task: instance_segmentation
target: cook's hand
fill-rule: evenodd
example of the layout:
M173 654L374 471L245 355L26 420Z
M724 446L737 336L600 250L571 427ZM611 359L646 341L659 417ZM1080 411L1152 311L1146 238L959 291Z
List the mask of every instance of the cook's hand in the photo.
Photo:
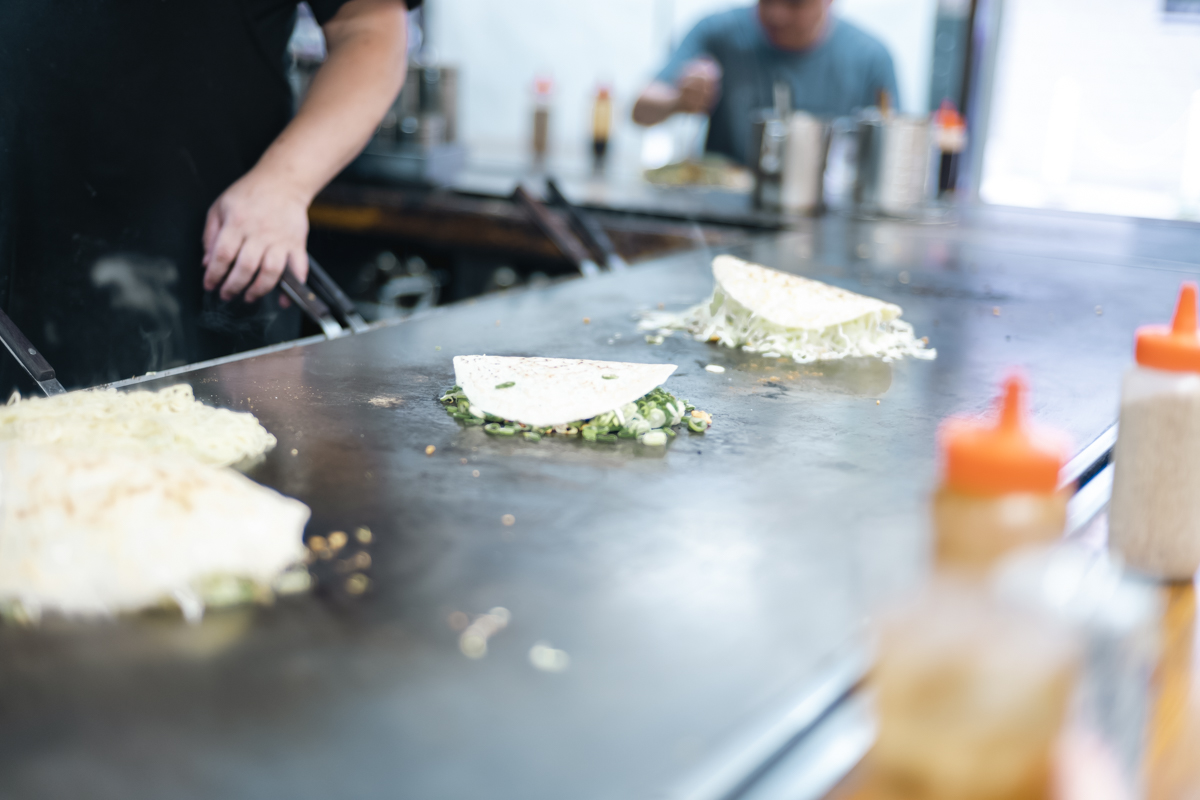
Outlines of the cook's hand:
M685 66L678 82L679 98L677 102L677 110L687 113L704 114L710 113L715 105L719 96L721 86L722 70L714 60L707 58L701 58L690 62Z
M210 292L220 286L220 298L227 301L244 292L245 302L254 302L274 289L287 267L303 283L308 271L307 246L309 196L278 177L260 172L257 167L229 187L214 203L208 212L203 239L205 254L204 288Z

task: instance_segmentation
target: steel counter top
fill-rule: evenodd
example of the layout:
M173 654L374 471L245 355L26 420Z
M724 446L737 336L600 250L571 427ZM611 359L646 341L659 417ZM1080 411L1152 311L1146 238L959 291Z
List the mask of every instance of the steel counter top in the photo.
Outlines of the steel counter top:
M1195 271L1200 233L1180 226L1170 252L1143 252L1139 224L1112 222L1069 247L1070 234L1095 223L1065 219L1043 235L1004 216L979 213L953 229L827 219L734 252L754 260L893 301L940 352L936 361L855 361L802 365L717 348L677 334L658 347L645 344L632 316L638 307L683 308L711 290L710 254L696 252L600 277L460 305L357 337L298 347L145 382L148 389L185 378L205 401L255 412L280 443L251 476L311 505L310 536L367 525L374 531L370 593L357 601L340 594L284 599L272 607L211 614L197 627L154 615L96 624L49 620L39 629L0 628L0 796L7 798L377 798L381 797L646 798L675 796L814 681L874 610L920 579L928 562L927 497L936 479L934 431L945 414L984 412L1009 366L1029 374L1037 420L1068 430L1080 449L1111 425L1135 326L1169 316L1182 272ZM453 381L451 356L470 353L668 361L681 367L666 387L714 414L716 425L706 436L683 435L664 450L552 440L531 444L460 429L435 400ZM497 605L511 610L511 622L478 661L463 656L447 619L455 610L478 615ZM542 640L570 654L569 669L556 675L534 669L527 654Z

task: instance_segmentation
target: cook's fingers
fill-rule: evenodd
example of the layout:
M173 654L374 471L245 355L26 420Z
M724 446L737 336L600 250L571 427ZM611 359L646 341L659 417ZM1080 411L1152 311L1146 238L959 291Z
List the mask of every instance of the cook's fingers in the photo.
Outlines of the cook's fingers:
M246 240L239 251L236 262L221 287L221 299L227 301L240 294L250 285L261 263L265 248L263 245L253 240Z
M295 249L290 254L288 258L288 268L297 278L302 283L307 281L309 266L308 253L303 249Z
M279 247L272 247L267 249L261 260L261 267L256 278L245 293L245 302L253 302L264 296L274 289L282 275L288 259L286 250Z
M245 239L244 235L227 227L223 227L218 234L210 254L205 272L203 285L206 291L212 291L219 286L242 248Z
M204 250L204 254L203 265L207 267L212 259L214 245L221 228L221 218L215 203L208 212L202 239Z

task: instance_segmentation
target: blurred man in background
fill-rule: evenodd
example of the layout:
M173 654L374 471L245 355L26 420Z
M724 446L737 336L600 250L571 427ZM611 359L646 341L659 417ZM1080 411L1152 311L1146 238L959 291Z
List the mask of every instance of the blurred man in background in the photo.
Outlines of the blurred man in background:
M640 96L633 110L634 121L642 125L654 125L677 113L711 114L707 149L748 165L752 159L748 150L754 112L774 105L773 88L778 81L790 86L793 108L824 117L841 116L878 103L882 91L896 104L898 96L891 55L880 41L830 12L831 0L759 0L758 4L715 14L700 21L689 33L655 81Z

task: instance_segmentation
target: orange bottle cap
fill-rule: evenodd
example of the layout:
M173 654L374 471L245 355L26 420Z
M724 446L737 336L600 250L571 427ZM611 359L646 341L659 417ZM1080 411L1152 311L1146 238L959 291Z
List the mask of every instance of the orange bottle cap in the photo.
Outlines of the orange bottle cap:
M1159 325L1143 326L1137 330L1135 355L1137 364L1155 369L1177 372L1200 372L1200 337L1197 332L1197 283L1188 281L1182 284L1173 323L1170 327Z
M935 123L939 126L945 128L965 128L965 121L953 103L948 100L944 100L934 115Z
M1024 404L1026 384L1018 375L1007 379L995 423L988 423L958 418L946 419L938 433L944 460L944 484L949 489L972 495L995 496L1013 493L1052 493L1058 488L1060 470L1066 461L1069 450L1066 439L1059 432L1036 429L1027 422Z

